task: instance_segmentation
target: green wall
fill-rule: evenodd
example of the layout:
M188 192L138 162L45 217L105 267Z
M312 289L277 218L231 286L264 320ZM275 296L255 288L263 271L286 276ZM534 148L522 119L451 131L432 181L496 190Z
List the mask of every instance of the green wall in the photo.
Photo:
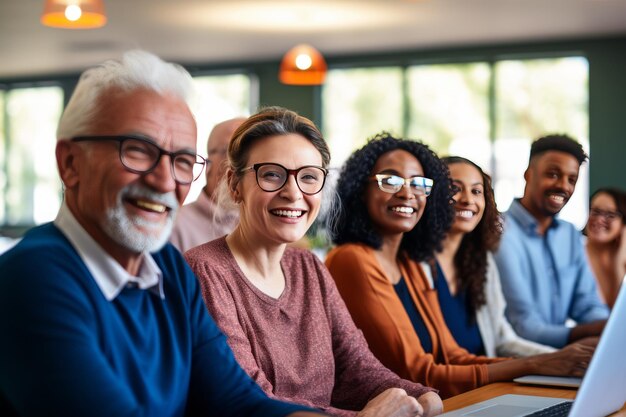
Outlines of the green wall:
M259 79L259 106L278 105L295 111L302 115L319 123L318 111L320 107L319 102L321 87L317 86L291 86L280 83L278 79L279 62L275 62L257 66L255 72Z
M590 187L591 191L603 186L615 186L626 190L626 38L624 39L593 43L587 52L590 65L589 84L590 90L589 103L590 125L590 152L591 156L590 173Z

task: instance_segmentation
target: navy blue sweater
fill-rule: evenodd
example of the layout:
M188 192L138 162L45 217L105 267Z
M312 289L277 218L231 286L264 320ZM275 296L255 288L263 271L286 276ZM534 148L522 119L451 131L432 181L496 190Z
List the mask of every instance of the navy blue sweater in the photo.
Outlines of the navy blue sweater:
M206 311L195 277L178 251L169 245L152 256L163 272L165 300L150 291L126 288L112 301L107 301L80 257L61 232L52 223L32 229L17 246L0 257L0 415L129 416L172 416L195 415L234 416L281 416L304 408L269 399L237 364L222 334Z

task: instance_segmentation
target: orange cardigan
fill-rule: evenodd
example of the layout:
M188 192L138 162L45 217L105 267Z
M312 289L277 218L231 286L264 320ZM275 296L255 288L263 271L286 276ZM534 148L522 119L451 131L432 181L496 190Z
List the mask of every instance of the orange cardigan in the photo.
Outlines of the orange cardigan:
M401 271L417 309L423 320L432 340L433 354L425 352L402 303L378 262L371 247L361 244L344 244L332 250L328 255L326 263L349 310L355 323L363 332L371 350L382 363L402 377L439 389L442 397L446 398L490 383L486 364L504 360L500 358L489 358L471 354L457 344L446 325L438 301L436 291L431 289L418 262L407 260L400 263Z

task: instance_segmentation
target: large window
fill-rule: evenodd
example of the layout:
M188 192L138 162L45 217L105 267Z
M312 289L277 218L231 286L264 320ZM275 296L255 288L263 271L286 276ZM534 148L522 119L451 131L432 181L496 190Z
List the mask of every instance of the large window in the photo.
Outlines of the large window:
M0 89L0 224L4 224L6 215L6 197L5 192L7 180L6 169L6 149L7 145L5 135L5 109L6 111L5 102L5 92Z
M491 150L488 99L490 76L490 67L484 63L474 63L470 64L414 66L407 69L408 85L409 121L407 137L422 139L441 154L462 154L479 164L488 167Z
M62 191L55 161L56 130L63 108L63 88L50 86L48 87L14 88L0 91L0 229L23 228L49 221L55 218L61 203ZM256 88L250 76L243 74L209 75L194 78L198 94L194 111L198 127L198 152L205 156L208 133L216 123L233 117L249 115L251 109L257 106ZM193 186L188 199L195 199L204 184L204 175Z
M402 70L396 67L329 71L323 92L323 116L325 135L332 151L333 165L337 165L344 161L356 147L365 143L366 139L373 134L382 130L386 130L397 134L402 132L403 115Z
M323 129L331 147L334 166L341 165L351 151L361 146L367 138L382 130L388 130L406 137L422 140L441 155L460 155L473 160L493 175L498 206L503 211L507 209L513 198L523 195L523 174L528 162L528 154L531 141L547 133L566 133L578 139L588 151L588 61L580 56L548 59L510 60L454 64L416 65L407 67L344 69L331 70L323 92ZM576 192L560 215L582 228L586 219L588 188L588 169L586 163L581 170Z
M194 81L198 95L198 102L194 111L198 127L198 138L197 145L198 153L207 157L207 141L209 133L216 124L222 121L236 117L249 116L252 109L256 108L258 104L257 89L253 78L246 74L232 74L230 75L211 75L194 77ZM186 202L194 201L206 183L204 174L192 186Z
M63 91L60 87L15 88L4 93L2 102L5 118L3 122L3 149L0 153L2 200L2 207L0 211L0 220L3 225L14 226L21 226L44 222L54 219L60 203L61 193L61 184L57 174L55 158L56 128L63 106Z
M547 132L566 133L576 138L589 152L588 127L588 61L583 58L565 58L561 59L544 59L521 61L500 61L495 66L496 119L495 128L495 157L494 186L499 207L507 207L513 198L522 194L524 185L523 173L527 166L528 159L520 156L529 155L531 138L536 138ZM582 229L586 220L589 185L587 164L582 164L575 193L560 215L574 223Z

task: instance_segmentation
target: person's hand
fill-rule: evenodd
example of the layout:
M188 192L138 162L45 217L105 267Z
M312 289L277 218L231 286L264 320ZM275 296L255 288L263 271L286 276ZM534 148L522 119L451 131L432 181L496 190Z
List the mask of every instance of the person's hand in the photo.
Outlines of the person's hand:
M543 375L568 376L582 377L587 368L596 347L590 345L590 339L583 342L573 343L556 352L536 356L538 368Z
M383 392L368 402L364 409L356 415L359 417L420 417L424 416L424 409L417 399L408 395L405 390L398 388L392 388Z
M579 324L572 328L569 335L568 340L571 343L576 342L585 338L589 337L593 337L600 336L606 324L606 320L599 320L597 321Z
M428 392L428 393L421 395L417 400L424 410L423 415L425 417L430 417L438 415L443 412L443 403L439 395L434 392Z
M576 343L592 347L595 349L599 341L599 336L595 336L591 337L587 337L579 340Z

